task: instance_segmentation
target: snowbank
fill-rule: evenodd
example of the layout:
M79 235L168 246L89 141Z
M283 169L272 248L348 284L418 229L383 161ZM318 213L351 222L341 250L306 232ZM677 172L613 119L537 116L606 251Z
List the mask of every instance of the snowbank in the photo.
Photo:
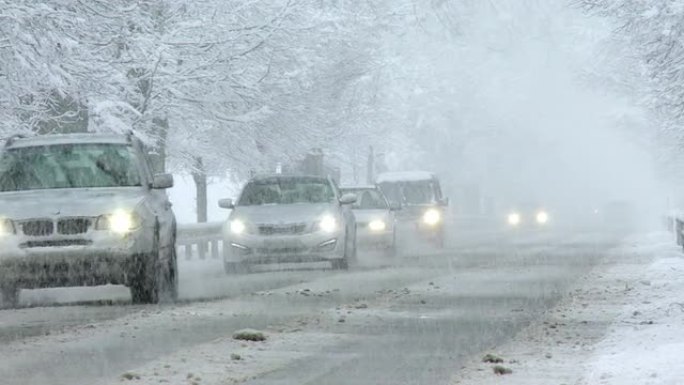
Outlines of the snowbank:
M498 365L513 370L510 374L496 375L493 364L482 362L478 356L462 368L453 379L454 384L501 384L514 385L557 384L610 385L671 385L684 383L684 333L681 326L684 322L684 259L679 248L674 245L669 234L656 233L629 240L608 255L603 266L599 266L579 281L559 304L504 345L481 354L492 353L504 360Z
M585 383L590 384L622 385L669 384L680 384L684 383L684 311L684 282L681 278L684 274L684 260L681 256L659 259L649 267L631 295L630 302L613 324L612 330L598 346L587 364Z

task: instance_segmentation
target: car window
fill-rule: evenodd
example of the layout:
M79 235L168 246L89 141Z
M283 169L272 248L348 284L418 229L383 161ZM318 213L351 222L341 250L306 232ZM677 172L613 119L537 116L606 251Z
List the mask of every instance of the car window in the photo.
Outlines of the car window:
M295 179L284 179L282 180L254 181L246 185L240 198L238 204L243 206L277 204L314 203L327 203L335 201L335 193L331 185L326 181L319 180Z
M351 193L356 194L357 198L356 202L351 206L355 209L363 210L372 209L388 209L389 206L385 198L379 190L371 189L343 189L342 192L345 193Z
M118 187L141 186L141 177L136 157L131 148L127 145L111 144L61 144L55 145L16 148L7 150L0 159L0 191L15 191L39 189Z
M432 181L408 181L406 182L385 182L380 185L383 192L391 202L403 204L432 204L437 200L437 196L435 186Z

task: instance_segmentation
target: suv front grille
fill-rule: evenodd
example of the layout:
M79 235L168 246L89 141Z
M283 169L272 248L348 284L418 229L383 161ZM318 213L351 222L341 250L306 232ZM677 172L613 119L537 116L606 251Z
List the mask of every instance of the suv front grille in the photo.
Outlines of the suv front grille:
M30 236L48 236L53 234L54 230L54 224L52 220L46 219L37 219L35 220L31 220L25 221L21 223L21 227L24 234Z
M259 234L264 235L291 235L304 233L306 229L306 224L290 224L288 225L260 225L258 228Z
M59 234L69 235L78 234L82 234L87 232L90 226L91 221L86 218L71 218L67 219L62 219L58 221L57 228Z
M20 247L25 248L48 247L55 247L78 246L84 246L91 245L92 241L88 240L76 239L72 239L70 240L57 240L35 241L30 241L20 244Z

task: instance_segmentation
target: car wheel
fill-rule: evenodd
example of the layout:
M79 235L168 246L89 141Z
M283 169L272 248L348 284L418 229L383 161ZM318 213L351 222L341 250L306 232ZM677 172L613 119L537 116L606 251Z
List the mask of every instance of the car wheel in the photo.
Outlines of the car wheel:
M157 282L158 275L155 270L157 265L156 261L158 252L147 255L136 256L132 265L132 270L131 274L132 278L130 285L131 296L133 304L145 304L158 303L159 299L158 295Z
M8 308L16 308L18 305L19 294L19 290L16 286L12 285L5 285L0 289L2 296L3 303L3 307Z
M348 233L346 233L345 236L343 256L341 259L335 259L331 260L332 268L335 270L347 270L349 267L349 261L354 258L356 242L355 241L352 247L349 243L350 237Z
M175 239L170 245L166 247L162 253L167 253L166 258L160 258L158 262L162 264L155 269L158 275L157 279L158 285L158 291L157 295L159 302L175 302L178 298L178 275Z
M155 232L155 244L154 251L149 255L142 255L135 258L132 268L131 276L133 277L130 286L132 302L136 304L155 304L161 301L176 301L178 292L178 284L177 263L174 243L165 248L159 248L159 233L157 229ZM168 253L166 256L160 253Z
M396 229L393 233L392 239L391 243L385 252L387 257L394 258L397 256L397 246L396 241L397 243L396 236Z
M357 229L356 225L354 226L353 235L350 241L351 245L350 246L350 250L351 250L347 259L349 263L353 264L358 262L357 238Z

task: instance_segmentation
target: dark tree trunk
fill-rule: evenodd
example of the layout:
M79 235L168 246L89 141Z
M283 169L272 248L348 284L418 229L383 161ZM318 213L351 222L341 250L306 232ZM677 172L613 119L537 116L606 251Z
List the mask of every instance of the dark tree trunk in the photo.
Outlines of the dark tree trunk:
M369 153L367 163L367 172L366 183L370 185L374 183L375 160L375 156L373 147L371 145L369 148Z
M192 174L196 187L196 201L197 223L206 223L208 218L207 191L207 174L201 157L197 157L196 156Z

